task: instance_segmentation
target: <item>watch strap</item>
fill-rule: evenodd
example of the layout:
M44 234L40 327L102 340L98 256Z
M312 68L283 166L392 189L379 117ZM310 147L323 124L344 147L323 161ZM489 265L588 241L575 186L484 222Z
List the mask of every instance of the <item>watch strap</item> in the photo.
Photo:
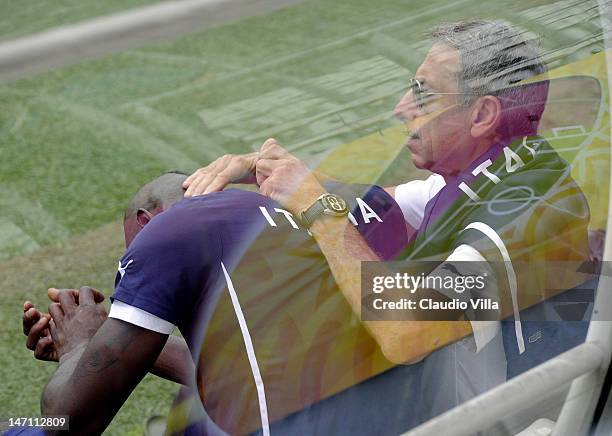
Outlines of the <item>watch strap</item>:
M321 200L322 199L317 199L312 205L301 213L301 219L303 226L307 229L309 229L318 217L324 214L325 208Z

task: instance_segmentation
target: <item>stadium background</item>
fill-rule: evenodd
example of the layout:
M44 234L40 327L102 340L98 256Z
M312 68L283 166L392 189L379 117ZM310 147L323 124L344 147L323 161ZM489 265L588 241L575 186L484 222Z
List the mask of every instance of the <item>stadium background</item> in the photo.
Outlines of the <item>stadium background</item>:
M123 250L121 219L124 205L138 186L163 171L173 169L192 170L225 153L251 151L272 135L297 154L313 164L324 161L322 168L353 179L399 181L418 175L411 166L390 164L398 152L402 163L410 160L400 149L402 132L390 118L392 108L429 47L426 36L428 29L439 22L478 17L503 18L541 36L551 69L589 58L603 49L596 1L512 1L484 3L472 0L444 1L342 1L313 1L248 20L95 60L0 86L0 290L3 298L0 308L0 418L37 415L41 387L55 365L36 362L25 348L19 317L23 300L28 299L45 308L47 286L67 287L90 284L110 295L117 261ZM145 1L6 1L0 1L0 40L7 40L53 27L152 3ZM173 384L148 375L116 417L106 434L142 434L143 421L152 414L166 414L177 387ZM608 178L597 178L605 190ZM339 159L329 158L331 149Z

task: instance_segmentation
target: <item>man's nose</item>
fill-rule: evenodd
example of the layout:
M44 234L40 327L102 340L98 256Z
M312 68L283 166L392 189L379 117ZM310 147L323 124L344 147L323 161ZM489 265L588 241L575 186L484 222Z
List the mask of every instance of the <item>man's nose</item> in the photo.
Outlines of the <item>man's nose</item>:
M400 120L404 122L409 121L413 119L418 116L418 109L414 97L412 90L408 90L394 108L394 116Z

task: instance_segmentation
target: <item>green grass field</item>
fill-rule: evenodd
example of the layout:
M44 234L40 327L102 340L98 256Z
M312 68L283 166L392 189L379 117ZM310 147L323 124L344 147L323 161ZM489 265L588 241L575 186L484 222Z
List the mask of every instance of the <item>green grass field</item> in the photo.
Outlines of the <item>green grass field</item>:
M310 162L318 162L335 147L391 126L390 113L408 79L428 49L426 30L439 22L478 17L505 19L541 36L551 67L583 58L601 46L594 2L519 0L501 2L421 0L412 1L318 0L178 39L110 56L0 86L0 290L4 298L0 308L0 384L0 419L38 414L40 391L55 365L35 361L25 347L19 319L24 298L44 307L47 286L73 287L88 283L111 295L117 260L122 252L122 234L119 223L125 203L142 183L168 169L193 170L223 153L239 153L256 149L270 135ZM1 0L0 41L151 2L143 0L92 2L30 0L26 3ZM106 434L141 434L145 417L166 412L177 386L150 376L140 385L114 421ZM385 176L385 183L411 177L396 169Z

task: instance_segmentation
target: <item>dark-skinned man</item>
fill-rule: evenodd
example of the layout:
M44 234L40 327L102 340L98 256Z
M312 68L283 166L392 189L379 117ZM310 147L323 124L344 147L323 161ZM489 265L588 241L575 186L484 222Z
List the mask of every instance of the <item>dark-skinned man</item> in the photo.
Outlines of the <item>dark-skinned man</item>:
M60 302L51 304L49 330L56 349L44 350L46 321L39 321L29 330L29 343L38 331L38 354L57 352L60 366L45 389L42 402L44 414L68 414L73 431L101 431L143 375L169 351L160 349L176 324L185 338L197 369L192 386L199 394L205 409L215 423L200 415L195 434L222 431L241 434L259 430L265 432L277 421L344 390L392 366L383 357L372 338L354 318L342 294L338 292L325 261L309 233L273 201L253 192L234 190L176 202L171 208L163 193L159 200L142 208L142 191L153 185L157 191L168 192L168 184L182 192L183 175L166 175L146 185L129 205L124 224L128 249L119 264L111 311L98 330L94 332L105 315L94 302L95 291L87 288L50 294ZM383 190L377 187L355 201L354 219L360 226L379 225L373 232L381 231L383 221L393 229L402 223L401 211ZM305 431L313 423L323 428L350 428L333 413L308 410L308 422L290 422L291 431ZM341 404L363 402L363 391L346 394L328 411L356 411ZM415 417L405 416L387 427L390 434L414 424ZM369 426L384 429L384 422L370 420ZM405 388L415 378L406 377ZM96 400L97 408L85 407ZM29 308L28 323L35 308ZM377 412L369 408L372 419ZM317 417L325 414L326 423Z
M124 238L127 249L140 229L146 225L151 218L182 198L183 191L176 183L185 177L181 174L172 172L159 177L156 184L151 183L139 190L126 209L124 217ZM42 360L58 361L60 352L55 348L48 326L51 315L42 313L29 301L24 302L23 329L27 337L26 344L27 348L33 351L36 358ZM152 369L153 373L161 377L180 384L188 385L192 384L193 366L184 340L171 336L159 358ZM90 321L91 325L81 331L88 340L92 336L91 329L95 332L108 315L102 305L96 305L96 315ZM54 303L51 307L61 306L60 294L69 302L71 298L78 301L78 290L70 290L71 297L54 288L49 288L48 293L49 299ZM104 295L92 287L91 292L96 303L101 303L104 299ZM75 329L75 334L79 333L79 329ZM71 342L79 339L70 338Z

